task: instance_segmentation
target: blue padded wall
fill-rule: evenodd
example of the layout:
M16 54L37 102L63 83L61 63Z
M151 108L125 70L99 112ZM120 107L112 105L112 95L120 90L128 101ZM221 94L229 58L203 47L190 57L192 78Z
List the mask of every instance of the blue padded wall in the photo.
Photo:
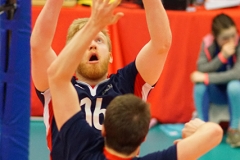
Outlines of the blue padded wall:
M30 44L31 22L31 0L17 0L17 8L12 19L10 20L7 12L1 13L0 18L0 88L0 160L25 160L29 158L29 143L30 109ZM0 6L6 4L7 0L0 0ZM9 44L7 40L9 36ZM7 34L10 33L10 36Z

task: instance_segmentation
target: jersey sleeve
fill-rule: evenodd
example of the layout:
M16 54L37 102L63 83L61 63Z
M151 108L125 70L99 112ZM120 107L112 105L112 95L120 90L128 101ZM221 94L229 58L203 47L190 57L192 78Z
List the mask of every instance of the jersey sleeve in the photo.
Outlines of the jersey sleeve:
M126 93L132 93L141 98L144 100L146 100L148 95L150 91L153 87L144 81L140 74L139 73L136 67L135 61L134 61L118 71L116 75L116 76L123 91L121 92Z
M42 104L43 106L44 104L44 97L42 93L43 92L41 92L35 88L36 93L38 97Z
M50 90L48 88L47 90L42 92L40 91L36 88L35 89L36 93L44 108L47 102L48 103L51 98ZM73 76L71 80L72 84L75 84L76 78L74 77Z
M174 145L164 150L156 152L154 152L140 158L133 159L136 160L177 160L177 149L176 145Z

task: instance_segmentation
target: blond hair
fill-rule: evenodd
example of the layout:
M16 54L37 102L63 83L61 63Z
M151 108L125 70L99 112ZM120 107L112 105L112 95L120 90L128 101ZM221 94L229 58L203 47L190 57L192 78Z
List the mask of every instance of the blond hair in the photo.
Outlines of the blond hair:
M67 39L67 43L69 43L69 42L78 31L83 28L84 25L88 22L89 18L77 18L79 19L75 19L70 26L68 30ZM105 36L106 36L108 44L109 51L113 50L112 49L112 47L110 37L107 29L106 28L101 31Z

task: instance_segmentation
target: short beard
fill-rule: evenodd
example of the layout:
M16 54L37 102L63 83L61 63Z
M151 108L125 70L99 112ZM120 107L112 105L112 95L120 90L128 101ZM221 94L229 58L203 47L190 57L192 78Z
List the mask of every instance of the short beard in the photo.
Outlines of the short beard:
M77 73L83 77L87 79L93 80L97 80L100 79L107 74L108 70L108 63L109 65L108 59L106 60L101 64L100 65L98 64L94 65L96 64L91 64L87 65L87 64L80 63L77 69Z

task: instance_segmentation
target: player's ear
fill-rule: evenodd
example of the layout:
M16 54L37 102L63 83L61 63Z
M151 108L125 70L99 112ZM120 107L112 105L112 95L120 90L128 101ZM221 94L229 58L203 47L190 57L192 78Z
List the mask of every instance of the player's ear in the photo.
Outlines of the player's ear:
M142 142L145 142L146 140L146 136L145 136Z
M110 53L109 51L110 55L109 63L112 63L113 61L113 57L111 51Z
M104 138L106 135L105 128L103 124L102 128L101 133Z

